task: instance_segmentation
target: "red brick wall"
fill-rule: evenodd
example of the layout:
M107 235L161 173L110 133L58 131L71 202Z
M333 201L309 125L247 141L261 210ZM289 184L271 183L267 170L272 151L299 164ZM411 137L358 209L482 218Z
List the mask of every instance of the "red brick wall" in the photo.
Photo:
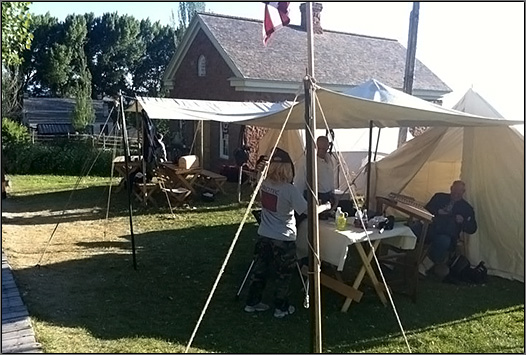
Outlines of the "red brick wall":
M228 79L235 76L224 60L203 31L200 29L174 76L174 87L170 92L170 97L186 99L232 101L269 101L273 102L294 99L294 95L270 93L246 92L236 91L234 87L231 87ZM233 157L234 150L241 146L240 135L241 125L229 124L229 137L230 159L226 160L219 157L219 150L220 126L218 122L210 122L210 130L205 130L205 148L204 168L219 172L223 165L234 165L235 161ZM257 157L257 144L265 130L256 127L245 130L245 143L251 146L250 162L254 164ZM206 76L198 77L197 65L198 59L203 54L206 59ZM186 140L190 146L194 137L193 125L187 125ZM199 156L199 151L195 151ZM199 142L199 133L197 138ZM199 143L196 142L197 148Z

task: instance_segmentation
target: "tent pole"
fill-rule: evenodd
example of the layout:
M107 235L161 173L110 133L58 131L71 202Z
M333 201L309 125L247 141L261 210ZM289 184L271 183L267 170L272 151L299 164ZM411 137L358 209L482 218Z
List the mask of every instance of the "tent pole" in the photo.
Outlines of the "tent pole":
M377 138L376 147L375 149L373 161L376 161L377 155L379 144L381 130L380 126L378 129L378 133Z
M412 96L413 86L414 74L416 51L418 27L419 15L419 2L413 2L413 8L410 14L410 20L408 40L408 45L406 57L406 61L404 78L403 91ZM407 141L407 135L408 127L399 127L398 148Z
M309 283L314 286L309 288L310 298L313 302L314 307L310 307L311 349L311 353L322 353L321 318L320 266L319 253L319 228L317 207L318 195L317 162L315 150L314 137L316 130L315 108L313 96L315 95L315 90L312 84L314 77L314 66L313 31L312 24L313 20L312 13L312 2L307 2L306 10L307 20L308 66L307 76L304 80L305 92L306 154L306 159L307 185L310 189L311 193L308 194L308 208L307 212L308 218L308 239L312 249L309 253Z
M370 188L371 166L372 144L372 139L373 121L369 121L369 143L368 152L367 173L367 183L365 200L364 207L362 208L369 209Z
M204 167L204 120L201 120L200 125L200 151L201 167L205 168Z
M145 149L145 134L144 119L141 114L140 122L142 123L140 125L142 133L142 143L139 137L140 137L138 128L137 130L138 140L138 144L140 144L139 152L141 153L142 175L143 182L142 187L142 194L144 197L144 203L146 204L146 172ZM135 100L135 106L136 118L139 122L138 109L138 100L136 95ZM139 125L136 126L139 127Z
M124 149L125 150L124 154L125 160L126 180L128 200L129 213L130 229L131 240L132 244L133 264L135 270L137 270L134 234L133 229L132 204L131 197L132 185L132 181L130 181L130 171L129 167L130 161L130 155L128 141L128 137L125 118L123 97L121 91L119 94L119 103L121 107L121 118Z

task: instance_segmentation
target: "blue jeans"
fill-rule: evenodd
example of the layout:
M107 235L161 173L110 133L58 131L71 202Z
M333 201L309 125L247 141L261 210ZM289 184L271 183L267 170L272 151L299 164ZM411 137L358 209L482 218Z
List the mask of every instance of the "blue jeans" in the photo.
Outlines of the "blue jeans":
M430 235L430 239L431 245L428 253L429 257L435 264L442 263L446 261L450 250L456 243L457 238L447 235L443 234L439 234L434 236Z
M444 234L434 233L433 228L429 228L426 237L426 244L430 244L430 248L428 253L429 258L436 264L445 262L447 258L449 253L456 245L457 237L452 236ZM421 222L415 221L410 227L417 237L421 237L422 228L423 226Z

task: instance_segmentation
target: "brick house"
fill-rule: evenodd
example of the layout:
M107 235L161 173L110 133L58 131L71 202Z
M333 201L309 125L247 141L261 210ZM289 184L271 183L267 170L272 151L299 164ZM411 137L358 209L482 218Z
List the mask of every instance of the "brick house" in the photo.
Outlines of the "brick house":
M299 5L303 17L300 25L290 25L276 32L266 48L262 43L262 21L216 14L198 13L191 22L179 47L168 65L162 81L169 92L168 97L186 99L233 101L274 101L293 100L297 93L303 93L302 81L307 69L307 40L305 14L305 3ZM327 30L321 27L322 4L316 2L313 6L315 78L320 86L337 91L348 89L374 78L391 87L401 89L403 84L406 54L406 48L396 40ZM203 130L204 138L204 167L218 171L222 165L234 163L233 152L243 141L252 147L251 162L254 162L257 143L264 131L255 127L221 124L217 122L206 122ZM413 87L413 95L429 101L440 102L442 97L452 90L417 58ZM197 124L193 122L179 127L185 136L192 141Z

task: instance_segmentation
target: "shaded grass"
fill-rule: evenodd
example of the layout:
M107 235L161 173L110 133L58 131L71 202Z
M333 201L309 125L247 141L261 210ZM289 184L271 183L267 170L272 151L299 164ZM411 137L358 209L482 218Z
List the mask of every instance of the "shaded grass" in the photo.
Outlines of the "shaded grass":
M219 195L214 203L194 201L191 208L178 208L174 218L165 206L155 209L134 205L134 226L138 268L133 268L125 191L112 195L108 228L102 234L107 194L103 179L94 179L75 192L70 208L78 210L76 214L61 216L64 205L70 197L76 178L54 177L13 176L12 195L1 210L14 214L6 218L2 234L3 246L32 319L38 340L46 352L161 353L184 351L246 209L236 203L236 184L227 184L228 195ZM429 278L421 281L417 304L404 296L394 294L395 304L412 351L416 353L524 353L524 284L494 277L485 285L451 285ZM303 300L299 278L295 275L291 289L291 300L298 310L292 317L280 320L273 318L271 313L247 314L242 311L246 288L238 301L235 296L251 260L258 229L251 215L243 230L194 341L190 352L253 353L305 353L310 351L309 311L301 307ZM346 353L359 352L378 353L404 353L408 351L392 309L381 304L373 290L364 287L364 296L359 304L353 304L347 313L339 312L344 297L322 288L323 352ZM59 221L62 233L53 238L41 267L34 267L50 234L42 232L41 227L49 231ZM268 286L266 301L272 303L272 282Z

